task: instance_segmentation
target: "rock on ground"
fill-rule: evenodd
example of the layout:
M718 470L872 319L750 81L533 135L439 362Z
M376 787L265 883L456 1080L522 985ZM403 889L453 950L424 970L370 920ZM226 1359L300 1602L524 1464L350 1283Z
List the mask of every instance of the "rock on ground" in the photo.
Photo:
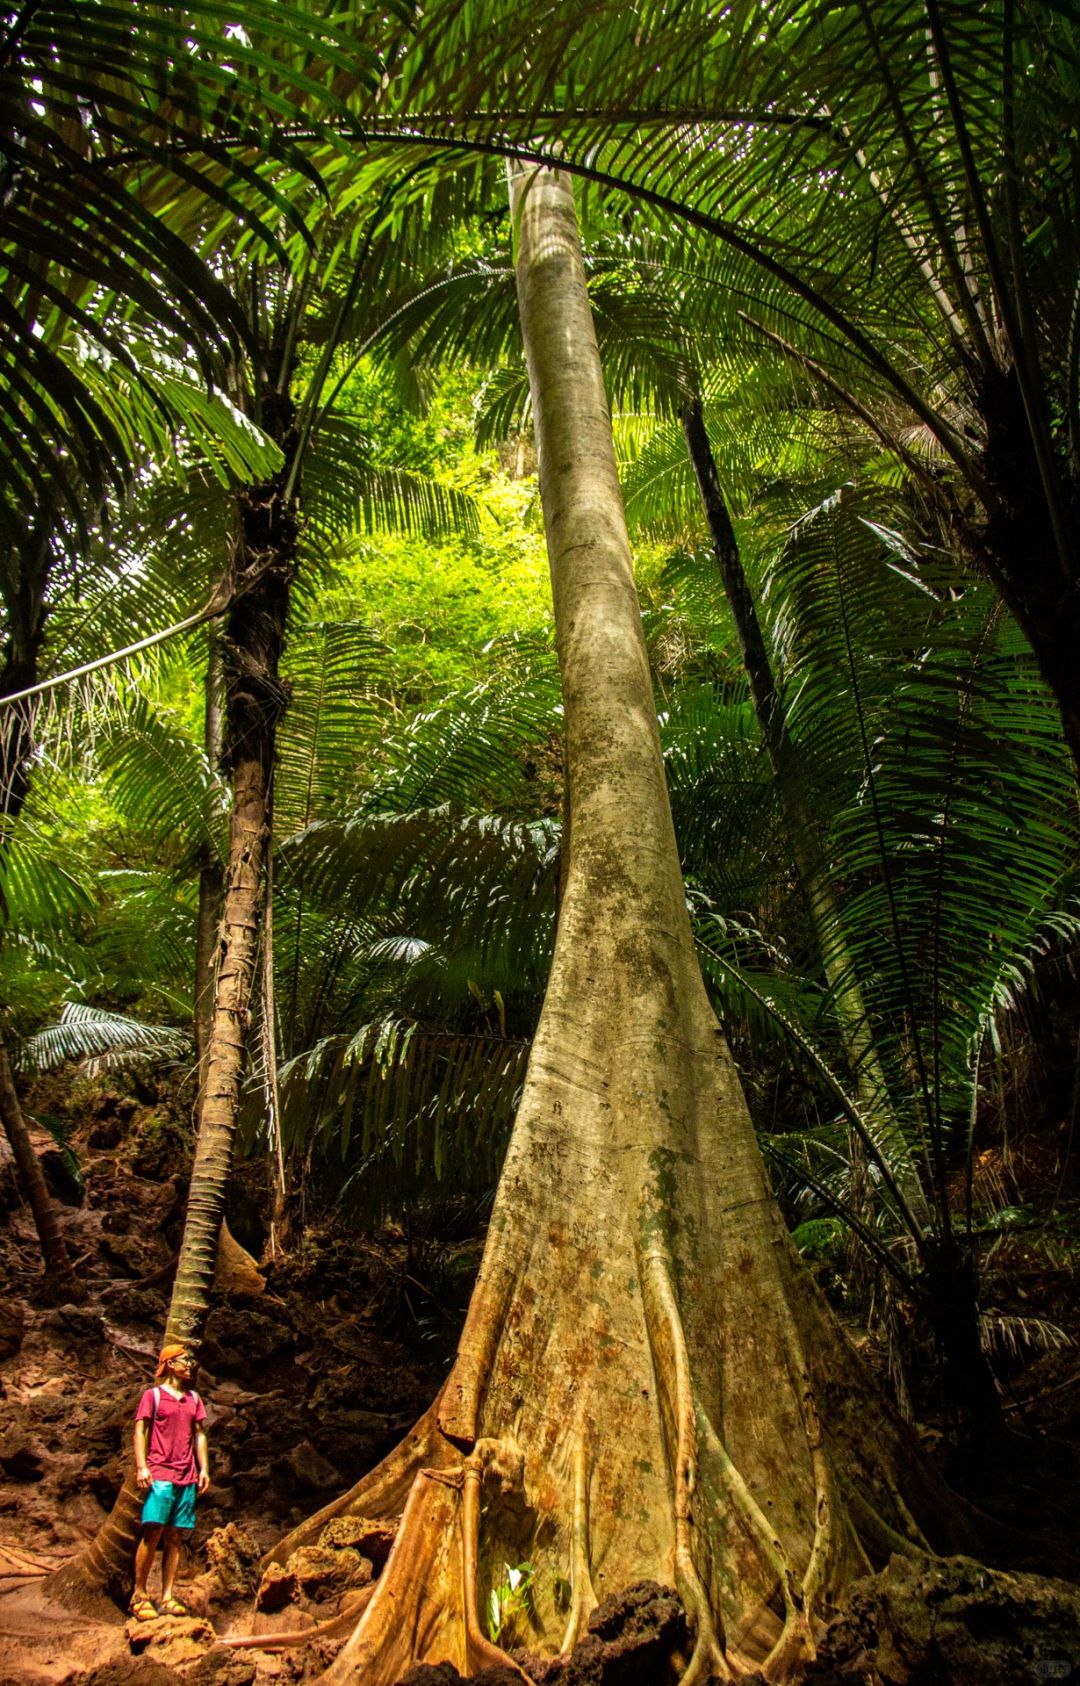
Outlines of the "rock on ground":
M806 1671L806 1686L921 1686L1038 1686L1039 1681L1080 1681L1080 1587L1036 1575L995 1572L968 1558L922 1559L893 1557L884 1572L853 1584L843 1613L830 1624L815 1661Z

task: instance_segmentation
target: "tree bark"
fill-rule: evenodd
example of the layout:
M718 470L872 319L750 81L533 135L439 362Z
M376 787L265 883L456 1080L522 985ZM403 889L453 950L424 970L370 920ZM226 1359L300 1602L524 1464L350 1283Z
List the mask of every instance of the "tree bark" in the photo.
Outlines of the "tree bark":
M6 1047L0 1038L0 1114L38 1234L46 1273L45 1289L48 1297L78 1302L85 1298L85 1289L75 1275L39 1161L31 1143L13 1079ZM10 631L0 678L0 699L37 683L39 653L43 641L47 612L46 590L51 560L51 507L47 504L20 560L15 590L6 603ZM33 746L34 700L24 699L0 709L0 853L4 849L29 793Z
M403 1512L393 1552L358 1625L325 1680L391 1686L413 1662L448 1660L464 1671L505 1658L483 1634L480 1613L509 1562L536 1565L531 1609L519 1618L512 1641L547 1656L571 1647L599 1598L645 1577L678 1586L695 1638L683 1682L733 1678L753 1664L780 1681L813 1649L813 1631L850 1578L893 1550L924 1550L923 1526L947 1531L947 1502L899 1423L876 1397L797 1260L770 1192L741 1090L698 972L668 804L652 694L570 182L541 170L513 177L519 299L532 390L564 695L572 833L553 966L478 1279L453 1371L414 1435L350 1493L279 1543L276 1560L317 1537L329 1514Z
M37 1231L46 1271L45 1290L48 1298L60 1301L79 1302L86 1298L84 1287L75 1276L67 1248L59 1229L54 1204L49 1193L40 1162L31 1142L16 1090L6 1046L0 1039L0 1115Z
M232 567L233 602L223 637L225 724L222 763L231 780L233 799L211 1023L184 1229L164 1335L165 1343L182 1342L197 1355L210 1304L240 1101L257 954L264 867L271 826L271 794L277 725L288 697L279 675L291 583L296 568L297 500L287 489L296 440L293 405L268 375L261 417L264 430L282 446L286 462L274 479L240 494ZM130 1590L141 1503L131 1469L105 1523L81 1555L51 1579L52 1593L67 1603L93 1606L105 1595L123 1601Z
M214 989L213 968L217 947L224 877L218 856L208 841L200 869L196 940L194 1000L194 1031L197 1059L199 1097L204 1089L213 1015ZM220 641L211 629L205 678L204 745L212 770L219 766L223 745L222 678ZM208 810L208 823L213 826L216 816Z

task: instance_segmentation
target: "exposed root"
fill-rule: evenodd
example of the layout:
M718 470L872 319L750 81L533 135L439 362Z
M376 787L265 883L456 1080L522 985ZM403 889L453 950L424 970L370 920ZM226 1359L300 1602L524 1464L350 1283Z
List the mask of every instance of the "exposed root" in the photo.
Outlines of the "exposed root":
M0 1545L0 1579L31 1579L44 1576L54 1571L57 1566L55 1560L44 1560L38 1556L29 1554L17 1547L6 1543Z
M369 1602L375 1588L374 1584L362 1590L362 1596L354 1600L336 1615L324 1622L304 1629L220 1638L218 1642L233 1649L254 1649L270 1652L276 1652L304 1645L317 1638L334 1637L353 1628Z
M722 1476L728 1498L750 1536L756 1551L763 1564L775 1577L784 1604L784 1623L780 1634L761 1667L763 1674L777 1673L797 1658L814 1655L814 1641L804 1610L801 1590L796 1588L795 1577L781 1542L749 1490L741 1473L733 1462L705 1412L699 1410L699 1423L704 1441Z
M914 1541L891 1526L869 1503L861 1492L857 1483L853 1483L846 1487L846 1498L850 1506L858 1512L861 1526L868 1540L877 1544L881 1557L885 1559L894 1554L919 1559L933 1555L929 1548Z
M495 1367L495 1361L507 1313L519 1283L518 1272L503 1261L501 1248L492 1249L490 1237L481 1275L475 1288L459 1343L456 1361L437 1402L436 1422L441 1434L459 1447L471 1448L476 1439L484 1392Z
M836 1507L833 1502L833 1480L825 1449L811 1382L804 1363L799 1365L798 1392L802 1406L807 1444L810 1452L815 1488L815 1529L809 1562L803 1578L803 1611L808 1637L811 1632L818 1601L825 1593L833 1555L836 1520ZM808 1657L813 1658L816 1652L811 1639Z
M419 1659L451 1662L461 1672L468 1672L459 1526L463 1479L459 1463L458 1470L424 1469L415 1478L389 1558L356 1629L323 1678L328 1686L355 1686L356 1681L394 1681Z
M479 1548L480 1493L485 1471L485 1448L490 1443L480 1442L477 1448L464 1463L461 1521L462 1576L467 1649L470 1666L502 1665L516 1673L527 1686L534 1686L532 1679L505 1651L487 1639L480 1626L477 1593L477 1567Z
M685 1335L672 1284L670 1261L664 1252L656 1247L641 1256L641 1279L645 1294L650 1341L654 1336L654 1319L660 1319L670 1341L673 1366L675 1568L676 1584L695 1637L694 1649L680 1686L696 1686L714 1676L726 1681L734 1678L716 1631L707 1593L700 1577L693 1551L693 1501L698 1469L696 1409ZM666 1380L664 1359L654 1346L654 1368L659 1379Z
M925 1535L913 1516L896 1483L889 1475L887 1481L888 1490L911 1543L922 1553L928 1555L934 1555Z
M574 1502L570 1539L571 1605L567 1624L560 1647L561 1653L566 1656L573 1648L590 1613L597 1603L591 1576L588 1536L588 1455L584 1437L580 1437L573 1450Z

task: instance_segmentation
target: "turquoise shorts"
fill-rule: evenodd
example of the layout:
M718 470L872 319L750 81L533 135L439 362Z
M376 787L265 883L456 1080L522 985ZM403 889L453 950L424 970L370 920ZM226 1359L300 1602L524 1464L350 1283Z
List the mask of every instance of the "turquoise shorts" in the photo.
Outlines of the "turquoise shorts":
M193 1529L195 1525L196 1484L180 1484L167 1481L155 1480L142 1506L141 1519L142 1524L158 1525L187 1530Z

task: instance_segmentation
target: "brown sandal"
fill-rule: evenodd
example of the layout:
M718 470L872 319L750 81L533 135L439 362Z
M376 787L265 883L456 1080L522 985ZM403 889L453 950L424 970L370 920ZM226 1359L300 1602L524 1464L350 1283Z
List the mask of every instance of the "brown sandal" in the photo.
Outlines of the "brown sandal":
M134 1594L131 1599L128 1608L129 1615L140 1622L146 1622L156 1619L159 1613L154 1601L146 1594Z
M160 1614L173 1617L189 1616L190 1612L188 1608L181 1600L170 1594L162 1600L158 1608Z

